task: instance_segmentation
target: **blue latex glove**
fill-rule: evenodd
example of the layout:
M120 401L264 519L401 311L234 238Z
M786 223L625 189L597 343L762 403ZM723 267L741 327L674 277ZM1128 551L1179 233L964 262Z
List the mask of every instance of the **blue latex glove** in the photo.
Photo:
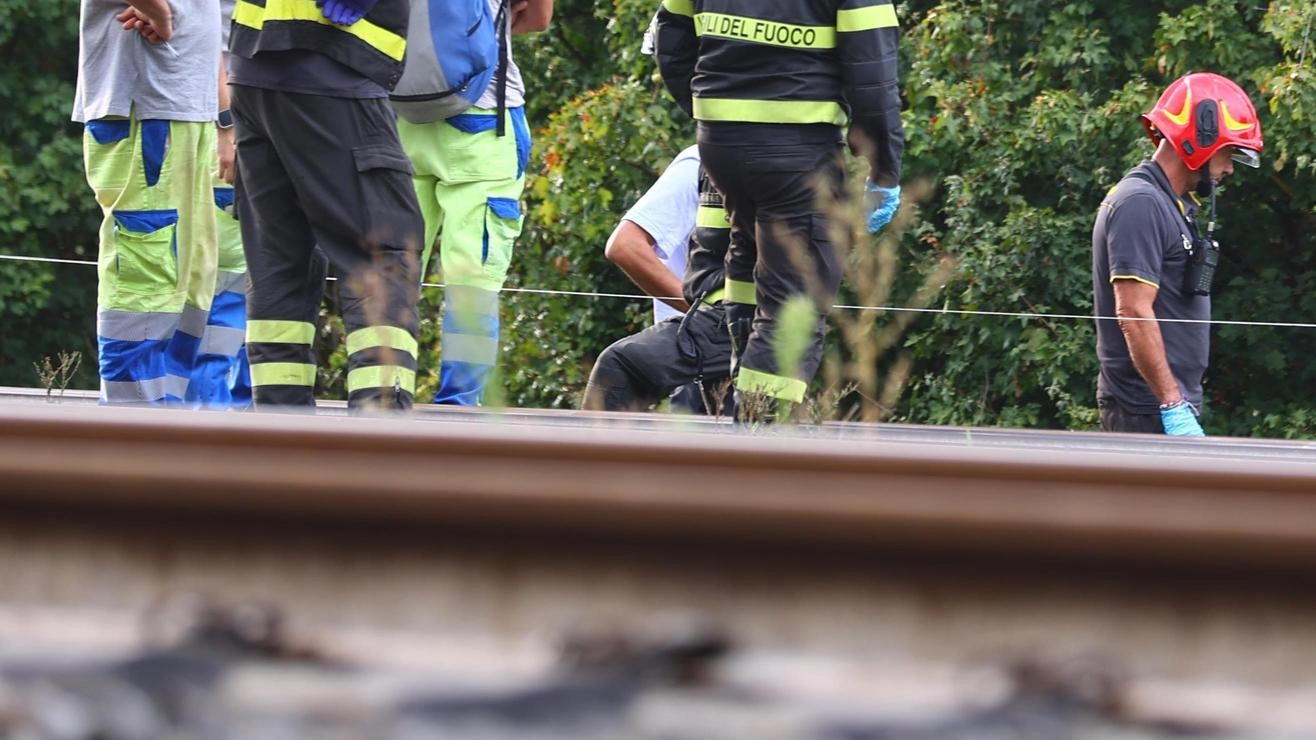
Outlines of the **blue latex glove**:
M869 181L865 187L868 209L867 229L870 234L876 234L891 221L899 206L901 189L899 185L891 187L883 187Z
M322 15L336 25L349 26L360 20L377 4L378 0L316 0L316 5L322 9Z
M1192 408L1186 401L1181 401L1176 405L1167 409L1161 409L1160 413L1165 433L1174 436L1205 436L1197 417Z

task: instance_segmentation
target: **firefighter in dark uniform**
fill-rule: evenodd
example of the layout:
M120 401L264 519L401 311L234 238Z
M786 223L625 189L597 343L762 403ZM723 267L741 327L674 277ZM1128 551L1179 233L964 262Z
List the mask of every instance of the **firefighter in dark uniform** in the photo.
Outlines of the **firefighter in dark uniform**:
M732 245L727 261L727 310L737 351L744 342L735 382L736 390L799 403L821 360L825 316L835 300L842 274L843 254L829 232L829 214L845 197L842 128L848 123L850 148L869 164L870 232L884 225L896 208L903 144L897 73L898 26L891 0L665 0L657 15L657 52L663 79L679 104L697 120L697 139L703 164L723 196L732 222ZM805 298L814 312L811 341L802 357L781 368L776 338L778 320L785 304ZM752 312L752 331L745 316Z
M411 166L400 144L387 94L401 76L409 12L409 0L237 0L231 35L231 104L237 131L237 206L250 273L247 339L255 403L259 406L313 406L316 367L313 346L327 258L337 274L349 355L347 386L349 407L410 408L415 387L418 275L423 223L411 181Z
M682 317L669 319L611 344L599 357L590 374L583 406L585 410L646 411L679 388L693 382L700 390L704 408L716 415L733 412L721 394L723 382L730 376L731 344L725 317L724 302L725 260L729 245L730 225L721 197L701 167L695 228L688 240L688 256L682 286L683 297L691 309Z

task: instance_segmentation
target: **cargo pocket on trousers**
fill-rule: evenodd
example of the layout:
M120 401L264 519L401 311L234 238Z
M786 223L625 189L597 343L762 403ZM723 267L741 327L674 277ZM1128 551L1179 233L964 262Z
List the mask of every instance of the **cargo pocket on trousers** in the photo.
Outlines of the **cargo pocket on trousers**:
M515 198L489 197L486 201L486 213L482 247L482 264L487 277L500 288L509 268L514 244L522 229L522 221L519 203Z
M115 222L113 239L114 259L110 273L113 283L112 295L106 308L141 311L174 310L178 288L177 243L178 212L174 210L156 210L152 211L116 211L112 214Z
M400 148L388 145L367 145L352 149L354 162L360 177L362 192L360 222L366 225L364 242L371 247L387 246L419 249L423 227L421 223L412 178L414 171L410 162Z

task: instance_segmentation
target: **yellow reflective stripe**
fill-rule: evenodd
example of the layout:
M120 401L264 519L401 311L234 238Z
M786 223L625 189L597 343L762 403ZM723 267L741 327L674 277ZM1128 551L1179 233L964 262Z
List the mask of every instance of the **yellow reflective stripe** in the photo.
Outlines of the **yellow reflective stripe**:
M720 229L730 229L729 217L725 210L721 208L706 206L699 206L696 215L696 227Z
M266 21L306 21L326 25L357 37L365 43L396 61L402 61L405 53L406 38L363 18L350 26L337 25L326 19L314 0L266 0L264 8L246 0L238 0L233 13L234 22L260 31Z
M1143 283L1155 288L1159 288L1159 284L1141 277L1134 275L1112 275L1109 281L1113 284L1116 280L1132 280Z
M388 365L373 365L354 369L349 372L347 379L346 386L349 393L361 390L379 388L392 388L396 385L403 391L414 394L415 384L415 371L404 367Z
M742 304L753 305L757 305L757 296L755 283L751 282L739 281L728 278L725 281L725 300L729 302Z
M763 394L774 398L786 400L798 403L802 401L808 385L802 380L780 376L747 368L742 366L739 370L736 382L737 389L747 392Z
M826 123L842 126L846 124L846 114L840 104L834 101L810 101L727 99L695 97L693 101L694 116L697 120L708 121L797 124Z
M693 0L663 0L662 6L669 12L678 15L689 17L693 15Z
M898 20L893 4L883 4L859 8L839 10L837 14L836 31L841 32L854 32L871 30L881 28L889 28L898 26Z
M714 291L703 298L703 304L711 306L716 304L718 302L724 300L726 293L726 289L722 288Z
M808 26L785 23L763 19L718 13L705 12L694 15L697 34L701 36L713 36L789 48L826 50L835 48L836 43L835 28L830 26Z
M397 327L387 326L372 326L359 329L350 333L346 339L347 351L349 355L368 348L377 347L384 347L408 353L414 358L418 351L418 343L415 337L405 330Z
M312 323L286 320L266 320L250 319L247 324L246 337L248 342L267 343L312 344L315 336L315 327Z
M286 362L272 362L268 363L252 362L250 366L251 379L253 386L261 386L284 385L309 387L314 386L316 370L316 365Z

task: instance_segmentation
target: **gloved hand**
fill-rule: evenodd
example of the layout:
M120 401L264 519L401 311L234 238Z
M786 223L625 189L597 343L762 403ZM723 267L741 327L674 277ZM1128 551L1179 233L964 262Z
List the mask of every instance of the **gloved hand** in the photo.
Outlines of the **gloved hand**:
M868 181L865 188L868 210L867 230L871 234L876 234L890 222L899 206L901 189L899 185L891 187L884 187Z
M1205 436L1196 415L1187 401L1180 400L1178 404L1168 408L1161 408L1160 413L1165 433L1174 436Z
M316 5L321 8L323 16L336 25L349 26L360 20L377 4L378 0L316 0Z

